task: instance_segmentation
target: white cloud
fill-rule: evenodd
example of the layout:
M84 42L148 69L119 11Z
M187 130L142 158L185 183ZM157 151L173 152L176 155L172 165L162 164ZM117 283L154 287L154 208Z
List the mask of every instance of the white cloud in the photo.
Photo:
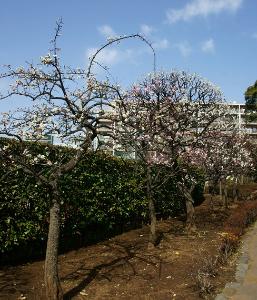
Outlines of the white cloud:
M167 49L169 46L169 42L168 40L164 38L165 39L162 39L153 43L152 45L154 49Z
M172 9L168 10L166 14L168 22L170 23L174 23L181 20L186 21L187 21L194 17L198 16L202 16L207 17L208 15L221 13L222 11L234 12L239 9L243 1L244 0L191 0L186 6L180 9Z
M107 25L102 25L104 26L100 26L98 29L98 30L102 35L106 37L106 38L111 37L117 36L117 35L114 30L113 30L111 26Z
M208 53L214 53L215 51L215 47L214 40L211 38L207 40L202 43L202 47L201 48L203 52Z
M146 36L147 36L151 35L154 30L155 32L155 29L151 26L144 24L142 24L140 28L140 33Z
M175 44L175 46L180 52L182 56L187 57L191 54L192 50L192 49L188 41L186 41L179 43Z
M253 33L255 34L252 34L252 38L257 39L257 33Z
M119 51L115 49L111 49L105 48L107 49L104 49L97 55L96 60L97 62L105 66L107 65L108 66L118 63L122 58L122 53ZM93 56L96 52L99 49L95 48L89 48L86 53L87 58L89 58Z

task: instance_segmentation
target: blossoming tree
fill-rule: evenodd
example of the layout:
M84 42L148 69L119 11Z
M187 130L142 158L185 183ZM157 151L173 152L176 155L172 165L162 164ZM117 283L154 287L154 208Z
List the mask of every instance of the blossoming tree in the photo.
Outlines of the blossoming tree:
M227 185L227 178L230 177L233 182L233 197L236 198L236 184L238 181L238 177L242 175L247 175L250 173L252 166L252 162L251 153L249 147L249 138L243 133L234 128L232 131L220 132L213 132L208 134L205 138L203 148L202 147L203 154L198 162L205 171L208 180L212 182L214 187L220 184L221 195L223 196L224 205L227 209L228 204Z
M183 164L178 164L179 160L183 160L185 152L189 149L196 149L200 148L205 135L210 131L217 129L221 130L224 126L222 119L229 113L224 99L220 90L209 82L194 74L191 75L185 72L175 72L167 73L161 72L151 74L141 82L133 86L127 93L126 97L117 102L116 108L118 119L116 129L117 144L122 146L125 151L131 150L135 151L136 155L145 165L147 172L147 196L149 205L150 223L150 241L155 244L157 239L156 230L156 220L153 195L154 184L151 170L154 165L161 165L170 166L170 177L180 172ZM192 228L193 218L193 201L191 195L192 190L194 186L194 180L189 179L186 172L182 172L183 176L182 181L177 183L179 188L183 193L186 199L187 217L187 225L188 229Z
M88 69L74 69L61 64L60 51L57 46L58 37L61 31L62 25L61 20L57 25L52 45L52 50L45 56L41 57L41 62L37 65L30 63L25 67L15 69L8 65L6 71L0 75L1 79L7 78L15 80L8 93L0 95L1 101L18 96L24 97L31 100L30 106L0 114L0 134L6 137L14 138L18 141L19 146L14 153L7 138L6 145L1 148L1 157L4 161L19 167L32 176L46 189L50 197L50 209L49 228L45 264L45 280L47 299L62 299L63 295L58 275L58 245L60 230L60 204L62 200L62 194L60 188L60 179L66 173L71 171L88 151L92 149L92 141L97 138L99 133L105 125L108 114L106 109L114 98L120 97L119 88L107 82L98 82L92 72L93 65L97 62L97 55L105 48L112 44L128 38L138 38L150 45L143 37L137 34L133 35L110 38L107 43L97 50L90 60ZM73 146L73 155L67 156L65 150L58 161L46 146L44 152L40 154L33 152L33 143L28 143L27 140L35 142L40 141L47 135L56 135L61 143Z

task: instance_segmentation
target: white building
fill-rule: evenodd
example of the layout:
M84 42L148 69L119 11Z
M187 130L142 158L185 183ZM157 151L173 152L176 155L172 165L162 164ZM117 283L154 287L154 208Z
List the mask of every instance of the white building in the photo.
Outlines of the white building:
M246 107L246 105L244 104L239 104L233 103L229 105L231 113L235 118L236 122L236 125L239 130L248 134L251 138L256 139L257 139L257 120L255 121L251 121L251 122L247 120L245 111Z

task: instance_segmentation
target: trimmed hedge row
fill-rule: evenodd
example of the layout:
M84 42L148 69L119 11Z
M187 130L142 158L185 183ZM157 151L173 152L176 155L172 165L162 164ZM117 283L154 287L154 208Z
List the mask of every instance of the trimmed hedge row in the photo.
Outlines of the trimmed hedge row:
M61 179L62 206L61 239L61 249L65 250L100 240L123 231L140 225L148 220L147 202L145 196L145 170L139 162L119 159L102 153L92 153L84 157L73 171L65 175ZM31 256L38 253L43 255L47 236L49 217L49 193L44 187L37 184L35 178L25 174L21 168L10 169L0 164L0 177L5 176L0 182L0 249L2 260L6 259L6 254L17 253L17 249L26 249L26 255ZM155 193L156 209L159 217L166 217L179 214L184 211L184 203L174 180L168 179ZM63 159L64 155L72 156L72 150L62 147L29 143L30 150L43 155L47 150L56 159ZM194 193L195 202L203 201L203 194L204 177L202 172L192 167L191 170L199 180ZM165 168L160 179L169 174L169 169ZM19 151L17 144L12 142L15 151ZM3 139L0 143L7 143ZM48 168L43 171L47 174Z

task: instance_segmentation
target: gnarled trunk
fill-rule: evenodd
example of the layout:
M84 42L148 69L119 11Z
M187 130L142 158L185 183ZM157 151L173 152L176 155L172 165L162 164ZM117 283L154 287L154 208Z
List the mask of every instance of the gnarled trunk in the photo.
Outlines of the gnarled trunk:
M58 200L54 199L52 206L50 209L50 220L48 236L46 253L45 266L45 276L46 296L48 300L58 300L63 299L63 294L58 274L58 249L60 229L60 205Z
M184 184L178 183L178 187L184 196L185 197L186 211L186 231L189 232L196 231L195 218L195 216L194 201L191 194L195 186L193 183L190 188L187 188Z

